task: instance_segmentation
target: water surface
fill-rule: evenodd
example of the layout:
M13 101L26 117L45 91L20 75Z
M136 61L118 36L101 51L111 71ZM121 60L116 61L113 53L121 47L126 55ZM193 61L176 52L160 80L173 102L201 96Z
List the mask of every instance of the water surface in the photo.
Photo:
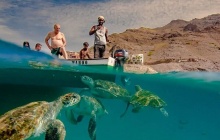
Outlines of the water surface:
M136 92L134 86L139 85L144 89L153 92L164 100L168 104L165 108L170 115L166 118L157 108L145 107L138 113L132 113L130 107L125 117L120 118L120 114L125 110L126 103L119 100L101 99L109 114L97 119L97 140L118 140L120 139L135 140L210 140L219 139L220 133L220 73L204 72L171 73L155 74L136 74L122 73L114 70L110 67L102 66L103 67L80 66L74 65L69 61L58 60L52 56L39 52L24 49L13 44L0 40L0 96L0 113L1 115L10 110L19 106L35 101L44 100L49 102L68 92L79 92L86 87L80 80L81 75L86 75L96 79L101 79L114 82L124 87L132 94ZM64 123L66 128L67 134L66 140L89 140L87 129L89 120L89 117L85 117L83 121L76 125L72 125L66 118L63 110L58 116ZM43 139L43 135L39 138L29 138L32 139Z

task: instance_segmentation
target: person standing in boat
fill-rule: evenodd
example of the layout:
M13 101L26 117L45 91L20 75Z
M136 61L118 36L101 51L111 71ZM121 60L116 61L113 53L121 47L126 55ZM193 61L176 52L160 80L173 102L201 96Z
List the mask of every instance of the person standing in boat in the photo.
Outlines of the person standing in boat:
M109 42L108 37L108 29L103 25L105 22L105 20L103 16L99 16L98 19L98 25L96 25L92 26L92 27L89 32L89 35L93 35L93 33L95 38L94 41L94 58L103 58L104 56L104 54L107 42Z
M60 26L59 24L55 24L54 27L54 31L49 32L45 38L45 42L47 46L51 51L52 54L59 56L60 55L64 55L62 56L66 59L68 59L68 55L67 55L65 47L66 47L66 40L64 35L61 31L60 33ZM51 38L51 46L48 41L50 40Z
M84 42L83 45L83 49L80 50L80 59L85 59L86 57L87 56L90 60L91 58L88 51L89 43L88 42Z

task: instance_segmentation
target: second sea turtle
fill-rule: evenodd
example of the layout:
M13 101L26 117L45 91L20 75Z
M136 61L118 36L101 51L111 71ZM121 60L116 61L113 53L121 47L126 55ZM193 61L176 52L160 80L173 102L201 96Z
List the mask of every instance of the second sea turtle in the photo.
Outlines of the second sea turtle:
M73 124L77 124L77 123L81 122L84 116L89 116L90 118L90 119L88 127L89 136L91 140L96 140L96 118L99 117L100 117L108 113L105 108L99 100L95 98L83 95L82 94L80 102L76 105L71 107L66 110L66 115L69 121L73 123ZM76 119L74 115L74 114L78 114L78 116Z
M83 92L86 91L87 91L91 92L93 96L101 98L110 99L118 99L122 100L126 102L129 102L131 97L130 93L124 88L117 84L116 83L104 80L93 80L91 77L87 76L82 76L81 78L82 82L88 86L90 88L88 89L84 89Z

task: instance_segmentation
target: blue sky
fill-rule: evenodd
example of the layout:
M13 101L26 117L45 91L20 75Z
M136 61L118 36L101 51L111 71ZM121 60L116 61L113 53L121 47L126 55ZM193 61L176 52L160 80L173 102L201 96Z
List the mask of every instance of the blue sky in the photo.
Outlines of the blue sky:
M171 20L180 19L186 20L188 21L195 18L202 18L209 15L220 13L220 0L146 0L46 0L0 0L0 39L6 40L14 43L20 45L26 40L30 42L32 50L37 42L42 43L44 52L49 52L49 50L44 43L44 39L47 33L52 30L55 23L59 23L61 26L61 31L65 34L67 41L67 50L72 51L78 51L82 47L82 43L86 41L92 46L93 42L93 36L89 36L88 33L91 27L97 23L97 17L102 14L106 20L105 25L109 30L109 34L124 32L127 29L144 27L151 28L160 27L168 24Z

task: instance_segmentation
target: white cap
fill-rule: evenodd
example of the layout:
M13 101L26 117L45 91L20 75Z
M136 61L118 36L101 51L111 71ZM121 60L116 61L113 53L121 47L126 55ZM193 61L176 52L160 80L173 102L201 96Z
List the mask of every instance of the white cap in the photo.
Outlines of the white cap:
M103 19L101 20L105 20L104 17L105 16L100 16L99 15L98 20Z

